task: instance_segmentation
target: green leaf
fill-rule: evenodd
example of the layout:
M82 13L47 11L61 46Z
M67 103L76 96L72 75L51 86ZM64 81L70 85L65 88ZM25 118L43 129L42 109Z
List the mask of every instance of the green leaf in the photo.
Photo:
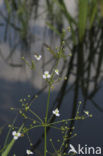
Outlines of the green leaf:
M8 144L6 149L5 150L2 154L1 156L8 156L8 155L14 144L16 140L12 139L10 143ZM22 125L21 126L18 131L19 132L21 132L22 128L23 128L24 124Z
M91 8L89 12L90 14L90 20L89 18L90 23L89 28L91 29L92 26L95 18L96 16L97 10L98 12L97 7L97 0L93 0L92 3L92 11Z
M79 37L79 38L81 42L83 38L85 33L86 28L87 24L86 26L87 22L88 8L88 0L79 0L79 12L78 23Z
M8 12L9 15L11 11L11 9L9 0L5 0L5 4Z
M98 3L99 1L101 15L103 18L103 0L99 0Z

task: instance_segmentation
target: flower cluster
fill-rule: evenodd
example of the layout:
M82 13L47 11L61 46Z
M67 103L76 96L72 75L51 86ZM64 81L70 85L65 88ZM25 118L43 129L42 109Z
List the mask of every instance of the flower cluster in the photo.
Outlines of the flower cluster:
M14 131L12 133L14 140L17 140L21 135L21 133ZM28 149L27 148L26 152L29 156L30 155L34 153L30 150Z
M50 76L49 71L45 71L43 75L43 79L47 79L51 78L51 74ZM34 54L34 56L37 61L41 60L42 56L43 55ZM55 69L55 72L58 76L59 74L59 70L57 69Z

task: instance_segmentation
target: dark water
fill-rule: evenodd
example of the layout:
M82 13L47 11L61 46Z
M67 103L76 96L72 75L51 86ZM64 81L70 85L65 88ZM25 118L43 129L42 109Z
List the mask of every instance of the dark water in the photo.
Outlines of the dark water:
M8 24L1 14L0 19L1 24L0 29L0 127L4 126L2 134L0 137L0 145L2 145L4 141L6 135L8 131L7 125L12 122L16 115L16 111L11 111L10 108L13 107L20 108L20 104L19 99L24 98L29 94L32 96L40 91L40 89L44 87L44 81L43 81L37 77L41 77L40 73L45 69L52 69L53 63L45 65L45 57L47 60L50 58L50 54L44 52L43 45L44 42L47 42L53 46L57 45L57 39L53 38L52 32L42 25L33 24L28 31L26 38L21 38L20 32L18 32L9 25L10 29L7 25ZM60 109L60 113L61 115L59 119L65 119L70 118L75 116L79 100L83 102L80 109L80 114L83 115L83 110L88 110L94 117L85 120L81 120L70 123L70 126L75 126L73 133L77 133L77 136L68 141L77 149L78 144L85 146L92 147L96 148L97 146L102 148L103 140L103 126L102 122L103 116L103 103L102 105L103 97L103 65L102 54L101 49L99 52L93 49L89 50L85 48L84 52L81 44L72 49L73 53L72 57L68 61L65 67L64 73L69 77L67 83L64 81L55 87L54 91L52 91L50 99L50 108L49 117L53 109L57 107ZM43 128L37 128L30 131L30 137L34 146L34 156L43 155L43 139L41 140L43 132ZM33 56L34 51L41 52L43 55L43 61L39 64L37 64L37 69L35 73L31 71L27 72L29 70L22 65L21 56L24 56L30 61ZM46 91L43 90L36 101L34 101L32 105L32 109L39 114L41 118L44 118L45 112L46 103L48 94L46 89ZM30 148L29 143L27 137L23 137L18 140L15 144L10 154L8 155L12 156L14 153L18 156L22 156L25 155L25 151ZM62 138L62 134L58 130L50 129L48 130L48 151L54 152L53 148L50 143L49 139L52 138L56 149L60 148L60 143L57 142L57 140ZM19 116L16 125L20 127L22 120ZM60 70L65 63L65 62L60 63ZM66 150L67 152L69 149L69 144ZM58 99L55 101L56 97Z

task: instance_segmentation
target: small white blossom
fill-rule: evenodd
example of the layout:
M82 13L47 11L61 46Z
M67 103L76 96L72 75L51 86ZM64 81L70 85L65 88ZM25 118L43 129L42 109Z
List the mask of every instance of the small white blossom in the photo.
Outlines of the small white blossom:
M88 116L89 116L89 112L88 111L84 111L84 113Z
M17 140L21 135L21 133L14 131L12 133L14 140Z
M42 55L39 55L35 54L34 56L37 61L39 61L42 57Z
M58 76L59 74L59 70L57 69L55 69L55 72Z
M57 108L51 112L53 113L53 114L59 117L60 115L58 108Z
M43 75L43 79L49 79L51 76L48 71L45 71Z
M30 155L34 153L32 151L27 149L26 152L29 156Z

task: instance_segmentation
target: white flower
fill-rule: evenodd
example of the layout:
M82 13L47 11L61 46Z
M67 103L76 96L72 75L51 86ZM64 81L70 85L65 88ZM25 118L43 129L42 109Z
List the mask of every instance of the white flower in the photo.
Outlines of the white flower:
M58 76L59 74L59 70L57 69L55 69L55 72Z
M21 135L21 133L14 131L12 133L14 140L17 140Z
M49 79L51 76L48 71L45 71L43 75L43 79Z
M32 151L27 149L26 152L29 156L30 155L34 153Z
M53 114L59 117L60 116L58 108L57 108L51 112L53 113Z
M88 116L89 116L89 112L88 111L84 111L84 113Z
M42 55L39 55L35 54L34 56L37 61L39 61L42 57Z

